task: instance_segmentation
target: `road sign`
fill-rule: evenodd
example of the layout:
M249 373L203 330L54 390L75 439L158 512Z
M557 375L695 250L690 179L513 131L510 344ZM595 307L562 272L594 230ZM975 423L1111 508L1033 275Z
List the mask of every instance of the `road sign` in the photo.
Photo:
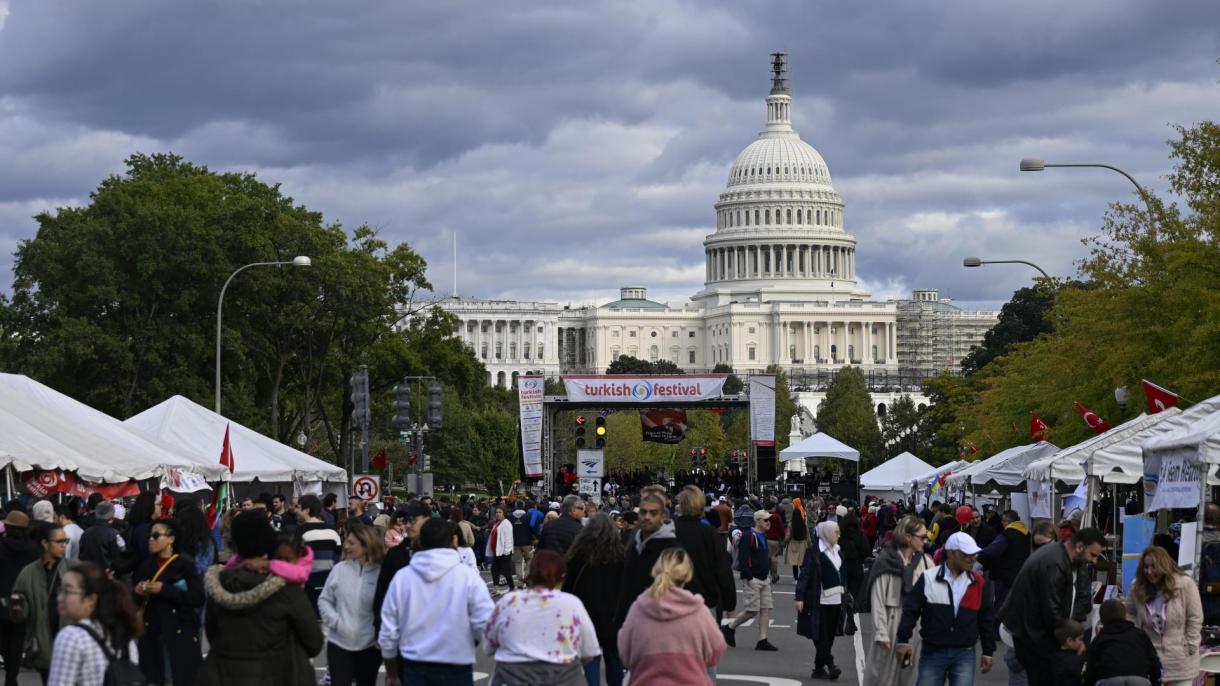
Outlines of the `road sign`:
M381 498L380 475L373 475L363 474L361 475L356 475L352 487L352 495L369 502L378 502Z
M579 493L590 495L592 501L599 505L601 504L601 494L602 478L579 478Z
M410 435L409 431L398 431L398 441L400 445L409 445Z
M595 478L599 479L604 477L604 451L587 449L587 450L577 450L577 465L576 463L577 476L581 478Z

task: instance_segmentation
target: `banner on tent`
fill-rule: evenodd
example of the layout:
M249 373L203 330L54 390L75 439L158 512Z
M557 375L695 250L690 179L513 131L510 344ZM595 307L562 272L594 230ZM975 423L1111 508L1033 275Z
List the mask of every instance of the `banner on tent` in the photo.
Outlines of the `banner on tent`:
M161 489L183 493L189 493L211 489L206 480L202 475L175 467L166 467L160 481Z
M1041 481L1030 479L1028 483L1028 489L1029 517L1034 518L1041 518L1048 519L1052 518L1052 496L1053 490L1051 481Z
M771 375L754 375L749 377L750 415L750 433L752 444L756 446L775 446L775 377Z
M542 460L542 426L544 410L544 381L542 376L532 375L518 377L519 418L524 472L527 478L541 478L544 474Z
M1203 466L1194 459L1192 453L1182 453L1149 457L1145 459L1145 510L1150 512L1162 509L1179 508L1196 508L1199 503Z

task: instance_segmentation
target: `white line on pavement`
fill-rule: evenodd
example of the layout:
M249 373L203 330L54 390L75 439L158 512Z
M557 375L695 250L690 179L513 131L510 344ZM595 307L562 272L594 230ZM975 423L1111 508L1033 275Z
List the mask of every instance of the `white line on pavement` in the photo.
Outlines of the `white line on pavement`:
M855 662L860 686L864 686L865 660L864 649L861 630L857 629L853 636L853 645L855 653ZM856 620L857 627L860 627L860 621Z
M801 686L801 682L797 680L785 678L775 677L745 675L727 674L717 674L717 681L724 680L744 681L748 682L764 684L768 686Z

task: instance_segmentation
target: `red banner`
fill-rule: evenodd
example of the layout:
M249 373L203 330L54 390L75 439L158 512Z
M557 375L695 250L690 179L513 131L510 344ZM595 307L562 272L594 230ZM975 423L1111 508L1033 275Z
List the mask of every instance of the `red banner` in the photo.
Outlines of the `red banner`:
M119 483L94 483L78 479L74 473L51 470L35 470L21 473L21 483L27 492L37 497L48 497L58 493L86 498L93 492L97 492L107 499L111 500L123 497L133 496L139 494L139 485L131 480Z

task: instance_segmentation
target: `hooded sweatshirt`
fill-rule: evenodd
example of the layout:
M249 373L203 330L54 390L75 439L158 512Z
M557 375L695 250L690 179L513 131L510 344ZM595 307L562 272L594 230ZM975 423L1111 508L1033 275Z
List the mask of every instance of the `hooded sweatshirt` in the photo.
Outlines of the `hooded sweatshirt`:
M380 566L345 559L333 568L318 599L318 609L323 625L328 629L328 641L345 650L352 651L364 650L376 644L376 636L372 613L373 601Z
M378 642L383 657L389 659L401 656L406 659L460 665L472 665L475 661L474 645L480 637L494 607L489 593L477 570L461 563L457 551L448 547L417 552L412 556L410 565L398 572L390 583L381 612L381 626Z
M681 686L712 683L707 672L708 667L717 664L726 649L725 641L715 621L704 605L702 597L681 588L673 588L658 601L651 593L642 593L632 605L618 634L618 648L623 664L630 670L631 682L656 686Z

